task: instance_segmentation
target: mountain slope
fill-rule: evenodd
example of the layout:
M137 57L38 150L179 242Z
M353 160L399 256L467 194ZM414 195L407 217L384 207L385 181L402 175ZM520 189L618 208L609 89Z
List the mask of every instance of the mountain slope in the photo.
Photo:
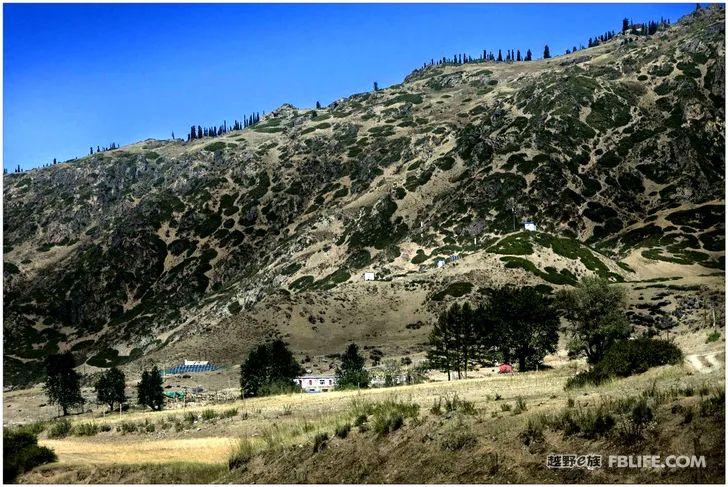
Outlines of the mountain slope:
M283 105L255 126L220 137L187 142L149 140L78 160L4 178L5 381L12 384L38 380L41 357L56 350L73 349L93 367L125 363L144 355L166 361L201 352L221 363L237 362L255 341L277 332L293 343L297 353L338 353L343 342L354 339L373 347L384 344L393 354L414 351L425 339L424 323L449 300L507 283L567 285L590 271L620 281L654 277L646 264L659 261L673 273L695 275L724 269L724 10L710 7L648 38L620 35L603 45L544 61L433 66L413 72L401 85L345 98L317 111ZM524 218L535 220L540 231L536 235L514 233ZM441 269L434 268L436 258L461 256ZM379 282L362 282L364 270L377 271Z

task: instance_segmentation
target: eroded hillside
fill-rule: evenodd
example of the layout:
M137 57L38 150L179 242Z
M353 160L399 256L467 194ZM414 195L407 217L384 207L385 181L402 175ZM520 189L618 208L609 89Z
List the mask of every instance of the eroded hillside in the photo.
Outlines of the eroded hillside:
M237 363L254 342L275 333L282 334L299 354L331 354L351 339L404 354L417 349L426 338L426 322L449 300L507 283L558 286L573 284L580 276L594 272L617 281L637 281L672 276L724 275L724 68L724 9L704 9L649 37L619 35L600 46L542 61L433 66L413 72L402 84L345 98L317 111L282 105L255 126L220 137L187 142L150 140L77 160L4 178L4 338L6 383L24 383L40 377L40 360L51 351L71 349L97 367L127 363L143 355L170 361L202 350L218 363ZM517 233L526 218L535 221L540 232ZM377 273L377 282L362 281L365 270ZM449 261L437 269L437 259Z

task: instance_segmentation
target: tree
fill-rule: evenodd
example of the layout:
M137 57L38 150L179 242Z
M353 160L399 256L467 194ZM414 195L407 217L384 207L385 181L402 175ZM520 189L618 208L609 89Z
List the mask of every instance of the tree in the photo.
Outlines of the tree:
M316 101L316 109L321 109L321 105L319 101Z
M126 402L125 389L125 376L116 366L104 372L95 385L95 390L97 394L97 399L99 403L107 404L113 412L115 402L121 404Z
M607 348L616 341L628 338L631 333L631 328L626 316L626 295L624 290L617 286L611 285L604 279L597 277L584 277L575 289L560 292L558 296L559 304L564 316L569 324L570 341L568 347L570 357L576 357L582 355L586 356L588 363L595 364L602 358Z
M138 404L148 406L153 410L158 411L162 409L164 401L163 388L163 380L160 372L155 364L150 371L144 370L142 373L141 380L137 386L138 392Z
M48 356L45 361L47 376L44 387L46 393L51 404L58 404L62 409L64 417L66 416L70 407L83 405L85 401L81 394L80 385L80 378L74 369L76 365L73 355L69 352L61 354L53 354Z
M438 320L433 326L433 330L430 332L429 339L430 348L427 353L428 362L432 368L445 372L448 376L448 381L451 381L451 371L455 368L456 358L456 351L453 336L450 330L450 321L447 310L439 315Z
M283 392L289 392L296 389L294 379L303 372L300 366L282 340L278 339L272 342L259 345L251 351L245 361L241 366L241 397L260 396Z
M532 368L542 362L545 355L555 351L558 340L559 317L553 306L552 299L542 294L531 287L515 288L509 286L492 291L488 304L479 310L479 329L490 338L484 342L500 351L505 361L517 360L521 372Z
M529 48L526 53L525 59L523 60L527 61L531 61L532 59L532 53Z
M373 86L374 90L374 91L378 91L379 89L378 83L375 81Z
M549 47L548 45L545 45L544 50L544 56L543 54L544 59L547 59L551 57Z
M498 53L497 61L499 62L502 62L503 60L501 51L499 48Z
M629 20L626 18L624 18L622 22L622 33L624 33L628 31L629 29Z
M364 368L365 358L359 354L359 347L354 343L350 343L341 358L341 365L336 369L337 388L357 387L362 388L366 388L369 383L369 378L368 373Z
M467 373L472 363L480 358L480 349L482 334L479 329L476 314L468 303L461 305L455 303L447 310L441 313L430 335L430 344L431 348L428 352L428 359L434 367L448 374L448 380L451 379L450 371L456 371L460 379L463 375L467 378Z
M521 54L520 50L517 50L517 55L516 60L519 62L523 61L522 60Z

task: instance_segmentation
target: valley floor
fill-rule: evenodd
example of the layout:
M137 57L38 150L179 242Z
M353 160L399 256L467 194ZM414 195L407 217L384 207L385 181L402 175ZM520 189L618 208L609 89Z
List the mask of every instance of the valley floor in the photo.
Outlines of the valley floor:
M448 382L435 382L393 388L277 396L158 412L133 412L94 418L94 423L111 427L91 437L46 438L45 432L38 443L54 448L60 460L21 476L21 483L194 483L227 482L404 483L453 482L489 483L528 482L724 482L724 350L722 341L705 347L678 366L665 366L599 387L564 391L565 380L574 374L576 363L560 364L548 370L510 375L489 374L484 377ZM613 454L705 455L706 469L550 469L545 466L548 453L601 454L604 459ZM353 422L362 404L374 404L389 400L420 405L416 417L406 419L402 427L385 435L354 426L344 439L333 435L337 427ZM610 434L589 437L560 430L553 421L569 409L577 416L590 411L610 411L618 421ZM619 405L629 398L645 398L654 412L654 419L635 441L626 442L621 432L629 424ZM432 409L434 401L455 396L475 406L468 414L458 411L437 414ZM229 471L226 462L242 437L250 450L242 467ZM326 432L325 447L314 453L314 437ZM121 432L132 424L146 432ZM194 422L185 420L185 413L195 413ZM224 418L224 413L236 408L235 416ZM74 423L90 421L86 418L73 419Z

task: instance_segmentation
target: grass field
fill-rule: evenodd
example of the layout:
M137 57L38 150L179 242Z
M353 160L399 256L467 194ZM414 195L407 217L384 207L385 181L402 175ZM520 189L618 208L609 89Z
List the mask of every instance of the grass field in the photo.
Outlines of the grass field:
M214 405L190 406L183 411L136 412L93 418L94 423L110 427L94 436L47 439L43 432L39 443L54 448L60 461L25 474L20 481L33 483L138 482L260 482L534 482L627 482L722 481L724 407L704 415L711 397L720 397L724 382L722 344L715 344L718 367L698 372L691 363L655 368L641 375L575 391L564 391L565 380L576 372L576 363L567 363L543 371L509 375L490 374L484 377L450 382L433 382L402 387L312 394L295 394L243 400ZM706 471L639 472L604 471L569 474L545 468L545 454L570 452L607 454L637 451L693 454L697 444L712 463ZM610 410L617 422L609 436L568 435L552 424L567 409L580 412ZM655 421L634 444L625 443L620 429L627 423L615 402L627 398L648 400ZM415 416L408 417L390 433L379 432L373 408L382 403L420 406ZM457 396L469 411L437 412L432 405ZM228 471L228 457L241 446L245 450L242 468ZM124 433L124 424L154 425L153 431ZM365 426L356 427L356 418L367 409L370 413ZM690 425L684 425L686 411L692 411ZM343 439L335 434L349 424ZM76 418L73 425L90 421L86 418Z

